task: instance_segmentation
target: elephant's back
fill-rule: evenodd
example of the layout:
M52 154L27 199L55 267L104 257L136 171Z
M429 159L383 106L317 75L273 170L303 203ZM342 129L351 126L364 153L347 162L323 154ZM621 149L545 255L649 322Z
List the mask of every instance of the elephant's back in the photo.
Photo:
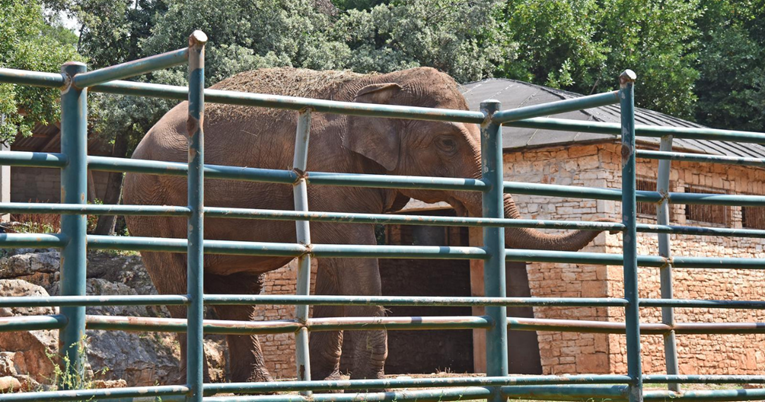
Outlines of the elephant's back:
M286 67L255 70L239 73L214 85L209 89L215 89L273 95L320 99L347 100L352 97L360 82L370 76L347 71L319 71ZM220 120L228 121L252 118L253 114L266 114L273 118L288 111L266 108L253 108L249 106L244 106L207 103L205 113L205 118L212 122Z

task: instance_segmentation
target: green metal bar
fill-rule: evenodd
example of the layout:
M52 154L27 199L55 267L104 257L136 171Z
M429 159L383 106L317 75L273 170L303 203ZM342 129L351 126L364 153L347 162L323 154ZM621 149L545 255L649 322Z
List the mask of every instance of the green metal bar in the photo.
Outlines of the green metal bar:
M66 83L65 75L60 73L49 73L14 69L4 68L0 68L0 83L5 83L21 85L26 85L53 88L62 88Z
M702 128L649 126L639 125L636 129L636 136L659 138L671 134L674 138L693 139L700 139L765 144L765 133ZM543 118L532 118L504 124L509 126L563 131L585 132L617 136L621 134L620 124L565 119Z
M84 88L112 81L140 75L154 71L186 63L189 59L190 49L186 48L123 63L82 74L74 78L74 86L78 88Z
M662 150L658 151L642 150L637 150L637 158L664 160L668 161L670 160L690 162L709 163L715 163L744 166L765 167L765 160L759 158L739 157L699 154L669 152Z
M485 191L489 187L482 180L470 179L405 176L320 172L310 172L308 176L308 184L322 185L381 188L474 191ZM609 200L621 201L621 191L617 189L610 189L530 183L504 182L503 187L506 193ZM135 172L140 173L176 175L185 175L187 168L178 163L91 156L89 160L89 167L94 170ZM207 165L204 170L207 178L243 180L291 184L298 179L297 174L292 171L225 166ZM765 196L685 193L671 193L667 201L671 204L698 204L740 206L765 206ZM636 191L637 202L656 203L661 201L661 195L654 191Z
M618 90L610 92L559 101L524 107L510 110L498 111L492 118L492 122L496 124L503 124L519 120L536 117L575 111L618 103L619 101Z
M65 328L68 322L66 316L60 315L29 316L11 317L4 317L0 318L0 332L23 331L42 330L61 329Z
M11 151L9 152L0 152L0 165L33 167L54 168L63 168L68 163L65 155L58 153L26 152L16 151Z
M311 109L302 109L299 114L296 132L293 163L293 169L298 173L307 171L307 164L311 119ZM311 376L308 328L299 328L295 336L296 346L296 376L299 381L311 381ZM298 269L296 281L296 295L310 296L311 262L311 254L305 254L298 257ZM300 175L293 187L294 208L297 212L308 212L308 199L307 182L304 175ZM309 248L311 244L309 221L295 221L296 231L296 242ZM309 316L309 305L296 305L296 320L301 323L306 323ZM304 390L300 395L311 396L310 390Z
M308 212L273 210L207 207L204 214L209 217L248 219L279 220L287 221L304 220L315 222L363 223L438 226L495 227L522 227L542 229L565 229L623 231L625 226L620 223L589 221L560 221L516 219L502 219L475 217L457 217L381 214L369 214L330 212ZM637 232L699 235L711 236L748 237L765 238L765 230L722 228L710 228L686 226L646 224L637 224Z
M303 324L295 320L255 321L204 320L203 325L204 333L236 335L294 333L303 329L315 332L322 331L357 330L361 331L374 330L439 330L488 329L493 325L489 317L461 316L457 317L441 316L434 317L345 317L317 318L309 319ZM188 326L186 320L182 319L87 315L87 328L95 330L148 331L160 332L187 332Z
M521 398L526 399L552 401L552 400L575 401L601 401L626 400L629 390L629 386L617 385L597 385L581 386L559 385L547 385L543 386L506 386L501 389L504 396L513 399Z
M119 306L158 305L185 305L189 303L189 299L185 296L175 295L134 295L128 296L116 295L114 296L64 296L30 297L26 296L20 297L4 297L0 299L0 308L34 307L53 306L106 306L104 305Z
M437 109L421 107L385 105L334 101L318 99L305 98L222 90L206 89L205 94L206 102L293 110L298 111L302 109L309 108L318 113L328 113L402 119L458 122L481 124L484 117L480 112L461 110ZM91 89L95 92L100 92L117 94L146 96L184 100L188 91L186 87L155 84L149 84L125 81L116 81L96 86Z
M347 305L415 306L519 306L590 306L613 307L623 307L627 304L625 299L567 298L513 298L509 297L501 298L479 297L406 297L384 296L327 296L263 295L206 295L205 296L205 305L334 305L338 306ZM6 305L0 299L0 308Z
M128 172L152 174L186 176L188 172L188 165L182 163L108 157L92 156L89 159L89 168L93 170L120 172ZM227 179L290 184L297 180L297 174L293 171L239 167L235 166L205 165L204 170L206 178Z
M619 97L621 102L622 146L621 152L622 158L622 221L627 229L623 232L624 274L624 290L628 305L625 310L626 318L627 352L628 374L633 381L629 388L629 402L642 402L642 395L643 391L640 349L640 334L638 280L638 269L636 219L636 187L635 138L634 105L634 83L636 76L631 70L627 70L620 75L620 86Z
M745 237L761 238L765 237L765 230L747 229L723 228L709 227L711 228L682 226L667 225L637 224L637 232L652 233L683 234L703 236Z
M678 400L701 401L751 401L749 400L760 401L765 400L765 389L733 389L731 390L709 390L687 391L680 393L676 393L669 391L646 391L644 399L650 401L673 401Z
M303 245L292 243L265 243L236 241L204 240L205 252L209 254L250 255L297 257L310 252L312 256L321 257L340 258L344 257L355 258L363 257L370 258L414 258L437 259L487 259L486 252L480 247L414 246L377 246L334 244L315 244L309 249ZM88 235L88 244L91 249L111 249L145 251L162 251L182 253L186 252L187 240L181 239Z
M389 392L370 393L322 394L314 394L310 398L299 395L289 395L235 396L227 396L204 398L209 402L324 402L382 402L386 401L409 402L432 402L486 399L492 393L487 388L481 387L432 390L412 390Z
M310 172L307 178L309 184L377 188L450 190L467 191L484 191L487 187L482 181L474 179L381 175L342 173ZM187 175L187 166L176 162L167 162L93 156L89 158L89 167L93 170L170 175ZM206 165L204 170L206 178L242 180L261 182L292 184L298 180L298 175L294 171L214 165Z
M731 300L699 300L677 299L640 299L640 306L645 308L658 307L689 308L711 308L734 309L756 309L758 310L765 309L765 301Z
M116 214L123 215L166 216L189 216L191 211L188 207L166 206L126 205L105 205L99 204L87 205L77 204L73 205L69 204L37 203L0 203L0 213L22 213L67 214L114 215Z
M275 210L206 207L204 214L208 217L289 221L302 220L313 222L362 223L414 225L439 226L461 226L480 227L484 226L497 227L532 227L542 229L572 229L622 231L624 226L620 223L599 222L548 221L542 220L506 219L485 218L411 215L379 214L367 214L355 213ZM761 232L765 238L765 231Z
M620 201L622 196L620 190L573 186L569 186L516 182L504 182L505 193L549 196L609 200ZM765 205L765 196L714 194L680 193L670 193L666 200L671 204L695 204L741 206L760 206ZM636 191L636 201L646 203L658 203L663 199L658 192L650 191Z
M624 227L622 223L598 222L589 222L485 218L379 214L270 210L214 207L205 207L205 217L244 219L293 221L298 220L314 222L365 223L436 226L495 227L527 227L541 229L569 229L603 231L623 231ZM191 212L187 207L171 206L119 205L71 205L47 203L0 203L0 213L41 213L74 214L107 215L111 214L157 216L188 216ZM637 224L637 231L647 233L686 234L704 236L747 237L765 238L765 230L725 228L709 228L684 226L646 224Z
M185 386L172 385L170 386L134 387L110 389L70 390L56 391L34 392L12 393L3 394L1 399L5 402L34 402L44 400L67 401L100 400L116 398L163 397L177 395L184 395L189 393L189 388Z
M413 258L436 259L488 259L488 254L483 248L475 247L440 246L380 246L329 244L313 244L310 250L300 244L209 240L205 240L205 251L210 254L284 256L297 257L308 252L317 257L344 258ZM507 249L505 258L509 261L582 263L600 265L622 265L624 260L622 255L602 253ZM111 249L145 251L161 251L186 253L186 239L179 239L88 235L88 246L92 249ZM697 257L673 257L674 268L765 269L765 259ZM669 261L658 256L638 256L638 265L648 267L661 267ZM44 238L51 237L57 240L56 235L38 235ZM0 240L14 235L0 235ZM30 239L34 236L24 235L24 239Z
M68 157L69 163L61 170L61 203L86 205L87 198L87 90L81 90L69 85L61 91L61 152ZM67 240L61 252L61 296L84 296L86 292L86 217L82 215L67 215L61 217L61 232ZM64 359L68 360L68 375L83 376L87 357L82 352L85 333L85 307L61 307L61 313L67 318L68 324L60 333L59 352ZM63 65L62 71L68 78L69 84L76 75L86 71L86 65L78 62L68 62ZM70 385L61 384L65 389Z
M205 301L206 305L299 305L371 305L394 306L486 306L491 305L513 307L534 306L557 307L571 306L592 307L625 307L627 303L626 299L616 298L545 298L531 297L525 298L511 297L499 298L477 297L406 297L384 296L315 296L273 295L227 295L205 295ZM742 309L765 309L765 301L729 300L648 299L640 299L640 307L651 308L660 307L689 308ZM0 307L6 306L4 302L0 300Z
M561 376L549 375L530 375L528 376L469 377L425 378L391 379L377 379L322 381L289 381L245 383L226 383L208 384L204 387L205 395L212 395L220 393L269 393L312 390L319 391L359 390L389 388L429 388L442 387L447 388L477 386L489 387L494 386L530 384L580 384L584 383L595 384L629 383L629 377L622 375L565 375Z
M63 248L67 243L67 237L62 234L33 234L25 233L23 234L0 234L0 245L4 248Z
M627 303L626 299L614 298L542 298L534 297L524 298L512 297L498 298L476 297L407 297L385 296L307 296L285 295L208 295L204 297L205 305L337 305L426 306L485 306L489 305L513 307L534 306L557 307L625 307ZM60 296L38 297L7 297L0 299L0 308L55 306L95 306L112 305L117 306L140 305L189 305L189 297L178 295L143 295L117 296ZM650 299L640 299L640 308L672 307L677 308L753 309L760 310L765 309L765 301L727 300Z
M443 190L466 191L486 191L489 187L485 182L475 179L471 179L436 177L404 176L394 175L383 175L319 172L310 172L307 174L308 184L361 187L405 189L424 189Z
M765 375L644 375L644 383L654 383L671 384L678 383L687 384L692 383L701 384L730 384L743 383L752 384L754 383L761 384L765 383Z
M676 344L676 338L673 330L663 334L663 338L666 372L670 375L675 375L679 373ZM660 267L660 290L662 299L673 299L672 264L670 263ZM657 191L663 195L668 195L671 165L669 160L660 160L658 168ZM659 255L664 258L671 259L671 243L669 234L658 233ZM657 207L657 224L662 225L669 225L669 206L667 200L663 199ZM662 307L662 323L674 327L675 321L673 307ZM666 136L661 138L660 151L667 152L672 152L672 136ZM680 389L678 384L669 384L669 390L679 393Z
M502 141L501 126L497 122L496 115L501 107L500 101L489 100L481 103L480 110L487 118L487 123L481 126L482 180L489 186L489 190L483 193L482 208L484 218L504 218L504 204L502 187L503 179ZM483 232L483 245L489 257L484 263L484 296L489 297L506 297L504 227L484 227ZM496 324L486 332L486 371L488 376L507 376L509 367L508 360L507 310L505 306L486 306L486 314ZM501 402L504 400L498 387L493 387L490 402Z
M622 322L552 319L537 319L514 317L508 317L509 328L513 330L530 331L544 331L567 332L625 334L627 326ZM657 335L661 335L673 330L679 334L758 334L765 333L765 323L751 322L743 322L733 323L727 322L725 323L677 323L673 326L656 323L640 323L640 329L641 333Z
M204 137L203 126L204 104L204 61L207 36L201 31L196 30L189 36L188 61L189 85L187 131L188 129L188 205L192 214L188 217L187 286L190 302L187 315L188 320L186 365L187 383L191 391L187 400L191 402L201 402L203 398L202 388L204 380L203 371L204 362L203 333L204 306L203 302L204 254Z

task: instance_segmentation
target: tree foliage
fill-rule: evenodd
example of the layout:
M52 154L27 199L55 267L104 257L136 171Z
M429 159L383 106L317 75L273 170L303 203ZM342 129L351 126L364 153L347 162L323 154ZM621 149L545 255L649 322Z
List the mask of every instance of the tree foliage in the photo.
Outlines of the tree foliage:
M349 10L340 17L334 28L337 38L350 46L351 51L345 67L361 72L377 71L386 72L417 66L431 66L448 73L461 82L481 79L491 74L497 64L507 56L511 49L501 38L501 26L495 18L499 9L496 1L482 0L467 2L460 0L409 0L378 5L367 10Z
M697 23L703 36L702 45L697 65L700 75L697 85L699 99L696 115L698 121L709 126L744 130L765 131L765 23L765 1L759 0L734 1L730 0L702 0L702 6L705 12Z
M519 47L517 59L504 62L497 75L504 76L583 93L599 92L614 87L620 72L627 68L635 70L639 79L637 102L640 106L683 117L691 117L695 102L694 83L698 75L694 67L696 43L695 17L699 15L698 0L649 0L636 2L631 0L508 0L504 13L508 26L507 33Z
M48 72L59 72L62 64L70 60L84 60L75 51L76 36L64 28L56 18L51 15L46 22L41 4L34 0L0 0L0 63L0 67ZM6 84L0 84L0 115L4 116L0 124L0 142L11 142L19 132L25 135L31 134L31 130L36 122L45 124L57 122L60 111L58 101L61 93L55 89L46 89Z
M620 71L629 67L638 73L637 105L720 127L762 130L765 122L763 99L765 49L764 0L470 0L176 0L46 0L49 8L67 11L82 24L78 50L89 59L93 69L182 47L193 29L203 29L209 36L206 71L208 85L241 71L274 66L289 66L319 69L351 69L358 72L386 72L416 66L432 66L466 82L492 76L512 78L583 93L600 92L614 88ZM160 100L94 95L93 109L99 131L113 138L124 134L134 144L172 103ZM182 85L186 81L184 68L177 68L136 79Z

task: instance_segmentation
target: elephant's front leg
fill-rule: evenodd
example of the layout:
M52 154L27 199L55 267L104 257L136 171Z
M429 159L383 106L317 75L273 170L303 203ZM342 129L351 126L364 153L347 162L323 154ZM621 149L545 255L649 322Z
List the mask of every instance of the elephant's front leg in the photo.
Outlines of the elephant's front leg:
M383 330L373 330L371 331L353 331L353 339L350 360L351 374L351 379L379 379L384 378L384 367L388 352L387 345L387 332ZM341 295L381 296L381 281L377 259L343 259L338 261L338 286ZM385 315L383 306L347 306L345 310L347 317L382 317Z
M378 264L376 259L320 259L317 281L317 294L333 293L343 295L377 296L382 294ZM372 331L354 331L351 355L343 357L351 362L351 379L375 379L384 377L384 365L387 354L387 335L385 330L376 330ZM327 377L336 379L339 375L339 367L343 336L343 332L316 332L311 335L312 376L317 379ZM347 317L380 317L385 314L382 306L346 306L344 312ZM337 308L317 307L314 311L314 317L341 316L344 310ZM329 286L322 286L326 283L334 284L335 289ZM345 337L352 336L346 331Z
M343 342L343 331L311 332L310 339L311 375L312 380L341 380L340 369L340 364ZM318 269L316 279L315 294L320 295L338 295L338 290L337 278L335 274L334 259L317 259ZM344 306L314 306L312 316L316 318L333 317L341 317L345 315Z

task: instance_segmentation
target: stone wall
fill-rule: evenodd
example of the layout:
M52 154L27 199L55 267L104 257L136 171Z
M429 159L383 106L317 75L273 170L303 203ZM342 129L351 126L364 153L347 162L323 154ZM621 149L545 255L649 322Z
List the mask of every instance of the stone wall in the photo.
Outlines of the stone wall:
M602 144L507 153L505 157L505 176L507 180L583 186L621 188L619 148L617 144ZM760 367L765 363L765 335L678 335L677 340L681 374L762 374ZM584 334L547 332L539 334L540 350L545 373L553 374L574 373L626 373L625 337L620 335ZM623 297L622 266L599 266L535 263L527 266L533 296L564 297ZM765 272L760 271L689 269L677 269L673 272L675 298L762 300L765 295ZM672 192L684 192L689 184L715 191L734 193L763 194L764 170L707 164L673 162L670 183ZM515 195L522 216L538 219L587 220L604 217L619 220L620 203L611 201L573 201L565 199ZM728 238L672 235L672 253L677 256L705 256L763 258L762 240L755 239ZM677 309L676 322L763 322L765 314L759 311L704 309ZM535 315L539 318L553 318L624 321L623 308L536 308ZM642 344L643 370L649 373L665 373L662 336L643 336ZM639 268L640 297L659 298L659 268ZM600 234L584 251L621 253L621 235ZM658 255L658 240L655 234L639 234L639 255ZM686 220L685 205L671 205L671 223L684 225L724 226ZM657 161L638 160L638 177L655 180L657 176ZM741 228L742 223L741 207L725 208L727 227ZM641 309L642 322L661 322L660 309ZM640 220L645 223L656 222L650 215L639 215Z

